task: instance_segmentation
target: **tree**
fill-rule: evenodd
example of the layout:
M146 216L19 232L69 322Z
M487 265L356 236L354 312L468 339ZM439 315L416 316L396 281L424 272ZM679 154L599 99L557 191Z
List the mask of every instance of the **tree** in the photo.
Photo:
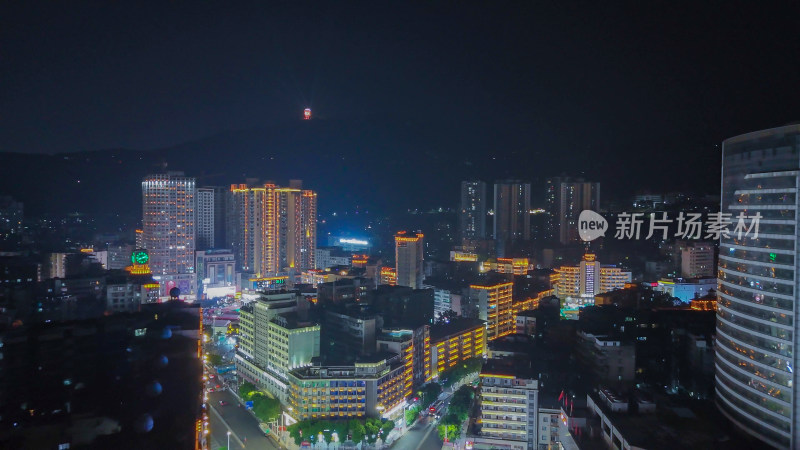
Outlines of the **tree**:
M348 426L349 432L351 436L352 441L357 443L362 441L366 434L366 430L363 423L359 420L353 419L348 422Z
M458 438L460 434L460 426L449 424L441 425L437 426L438 430L440 439L452 441Z
M423 408L426 408L432 404L438 397L442 393L442 388L440 384L433 382L424 385L421 387L419 393L421 397L421 404Z
M374 418L370 418L366 420L365 424L366 438L368 443L372 444L377 440L380 429L380 421Z
M416 405L411 408L407 410L406 410L405 414L406 424L407 426L412 424L416 419L418 415L422 408L418 405Z
M209 358L209 364L212 366L217 366L222 365L223 361L222 357L218 354L214 353L210 353L208 354Z
M247 400L250 398L250 394L256 391L256 386L249 382L244 382L239 386L238 393L242 399Z
M281 407L280 402L276 399L267 397L263 395L254 395L253 398L254 403L253 410L254 414L263 422L268 422L277 419L281 413Z

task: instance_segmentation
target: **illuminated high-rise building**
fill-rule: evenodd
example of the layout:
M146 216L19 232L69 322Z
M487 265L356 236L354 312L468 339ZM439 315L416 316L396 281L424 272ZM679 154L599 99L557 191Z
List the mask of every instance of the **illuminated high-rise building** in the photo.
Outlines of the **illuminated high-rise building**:
M231 186L231 201L228 209L230 217L229 237L241 270L260 276L293 270L301 271L314 268L316 245L316 222L317 194L313 191L296 188L281 188L273 184L268 184L258 187L251 187L242 184Z
M461 181L461 198L459 214L459 231L461 239L474 239L481 240L486 238L486 184L481 181Z
M146 176L142 182L143 204L143 223L142 244L150 256L150 266L153 274L187 274L194 273L195 232L195 178L187 177L181 172L169 172L165 174L155 174Z
M421 289L424 276L423 263L424 258L423 233L408 233L404 231L400 231L395 236L396 278L396 282L398 286L405 286L417 289Z
M281 270L291 270L300 271L315 268L317 199L317 194L310 190L302 190L300 180L290 180L290 188L280 188L275 190L278 222L278 260Z
M795 390L798 383L798 336L795 313L798 303L798 279L797 238L798 226L797 205L800 182L800 124L749 133L728 139L722 145L722 187L721 212L732 214L728 237L722 234L719 248L718 291L715 357L717 406L737 427L775 448L796 449L800 444L800 400ZM742 233L736 231L741 213L744 217ZM752 217L762 216L756 229Z
M504 181L497 181L494 186L493 238L503 244L507 244L530 239L530 234L531 184L516 180L508 180Z
M600 183L583 181L583 179L576 179L565 177L556 177L546 180L546 197L547 207L546 238L565 244L575 243L580 241L578 232L577 221L581 211L586 210L598 211L600 200Z

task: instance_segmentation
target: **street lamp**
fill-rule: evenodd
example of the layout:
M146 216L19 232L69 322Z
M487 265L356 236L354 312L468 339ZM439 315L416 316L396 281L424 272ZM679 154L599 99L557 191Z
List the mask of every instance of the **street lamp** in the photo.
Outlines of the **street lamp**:
M227 450L230 450L230 441L231 431L227 431Z

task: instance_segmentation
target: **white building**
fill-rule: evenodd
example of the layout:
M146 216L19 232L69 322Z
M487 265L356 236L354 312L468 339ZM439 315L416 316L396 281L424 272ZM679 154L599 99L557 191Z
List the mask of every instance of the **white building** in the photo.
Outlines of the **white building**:
M402 231L395 234L395 248L397 285L410 287L421 290L424 277L424 272L423 262L424 258L423 233L408 233Z
M501 360L489 360L484 366L480 374L481 384L480 388L481 414L478 420L480 427L480 437L474 437L474 448L482 450L496 448L515 450L538 450L539 438L538 381L532 373L524 368L500 363Z
M143 204L143 245L150 256L149 265L154 275L194 273L195 253L195 178L184 176L182 172L169 172L165 174L147 175L142 182Z

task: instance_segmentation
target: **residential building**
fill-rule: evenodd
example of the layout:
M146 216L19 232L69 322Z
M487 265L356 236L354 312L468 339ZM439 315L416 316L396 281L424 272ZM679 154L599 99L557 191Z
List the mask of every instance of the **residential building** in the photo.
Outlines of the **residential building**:
M730 419L736 427L776 448L797 448L800 444L800 401L795 391L798 362L796 318L798 300L797 217L798 183L800 152L800 123L745 134L725 140L722 147L722 185L721 212L732 214L731 234L720 236L716 341L716 403L722 413ZM757 239L752 228L749 234L735 230L741 213L745 225L754 226L752 216L761 215Z
M530 239L531 184L516 180L507 180L505 181L497 181L494 186L493 238L497 241L506 244Z
M681 249L681 277L688 278L702 278L715 276L716 272L714 264L714 254L715 248L712 243L700 241L701 242L693 242Z
M196 203L194 178L184 176L183 172L169 172L165 174L155 174L146 176L142 182L143 204L143 245L150 255L150 268L155 275L195 273L195 212Z
M600 200L600 183L586 181L580 178L576 179L567 177L556 177L546 180L547 221L546 228L546 235L549 239L557 241L563 244L580 243L577 221L581 211L586 210L599 210Z
M446 324L435 324L430 326L430 363L431 379L436 379L443 372L454 367L458 363L472 358L483 357L486 353L486 322L481 320L468 318L458 318Z
M421 385L431 380L430 326L426 324L414 328L410 327L384 327L377 338L377 347L379 352L393 352L401 355L406 366L404 387L407 391L406 396L411 395L412 380L414 385Z
M326 342L333 342L341 346L342 350L350 353L368 355L376 352L376 337L383 324L382 318L378 315L363 311L359 308L348 308L350 309L329 310L325 311L325 332Z
M316 244L316 222L317 194L312 191L293 187L282 188L270 183L259 187L249 187L245 184L231 185L231 195L229 206L228 236L241 270L260 277L287 271L299 272L315 268Z
M469 296L467 316L474 317L487 322L487 339L492 340L515 332L515 322L512 305L513 291L513 282L505 281L485 281L469 285Z
M418 232L413 234L402 231L395 234L395 252L397 285L410 287L421 290L424 277L423 266L424 255L423 234Z
M519 365L513 366L505 363L505 360L492 360L485 364L480 374L480 389L481 409L478 421L480 425L480 437L474 437L474 448L480 449L501 448L513 450L537 450L539 446L539 411L538 407L539 381L529 368Z
M594 297L599 294L623 288L631 281L631 273L613 265L603 265L596 259L596 254L586 253L578 266L565 266L555 269L555 273L551 277L551 283L554 288L554 295L570 306L581 306L594 303Z
M476 239L481 240L486 238L486 184L481 181L461 181L461 189L459 219L459 230L461 239Z
M107 258L109 270L118 270L123 269L131 263L131 257L134 250L134 246L129 244L110 244L107 248L108 257Z

